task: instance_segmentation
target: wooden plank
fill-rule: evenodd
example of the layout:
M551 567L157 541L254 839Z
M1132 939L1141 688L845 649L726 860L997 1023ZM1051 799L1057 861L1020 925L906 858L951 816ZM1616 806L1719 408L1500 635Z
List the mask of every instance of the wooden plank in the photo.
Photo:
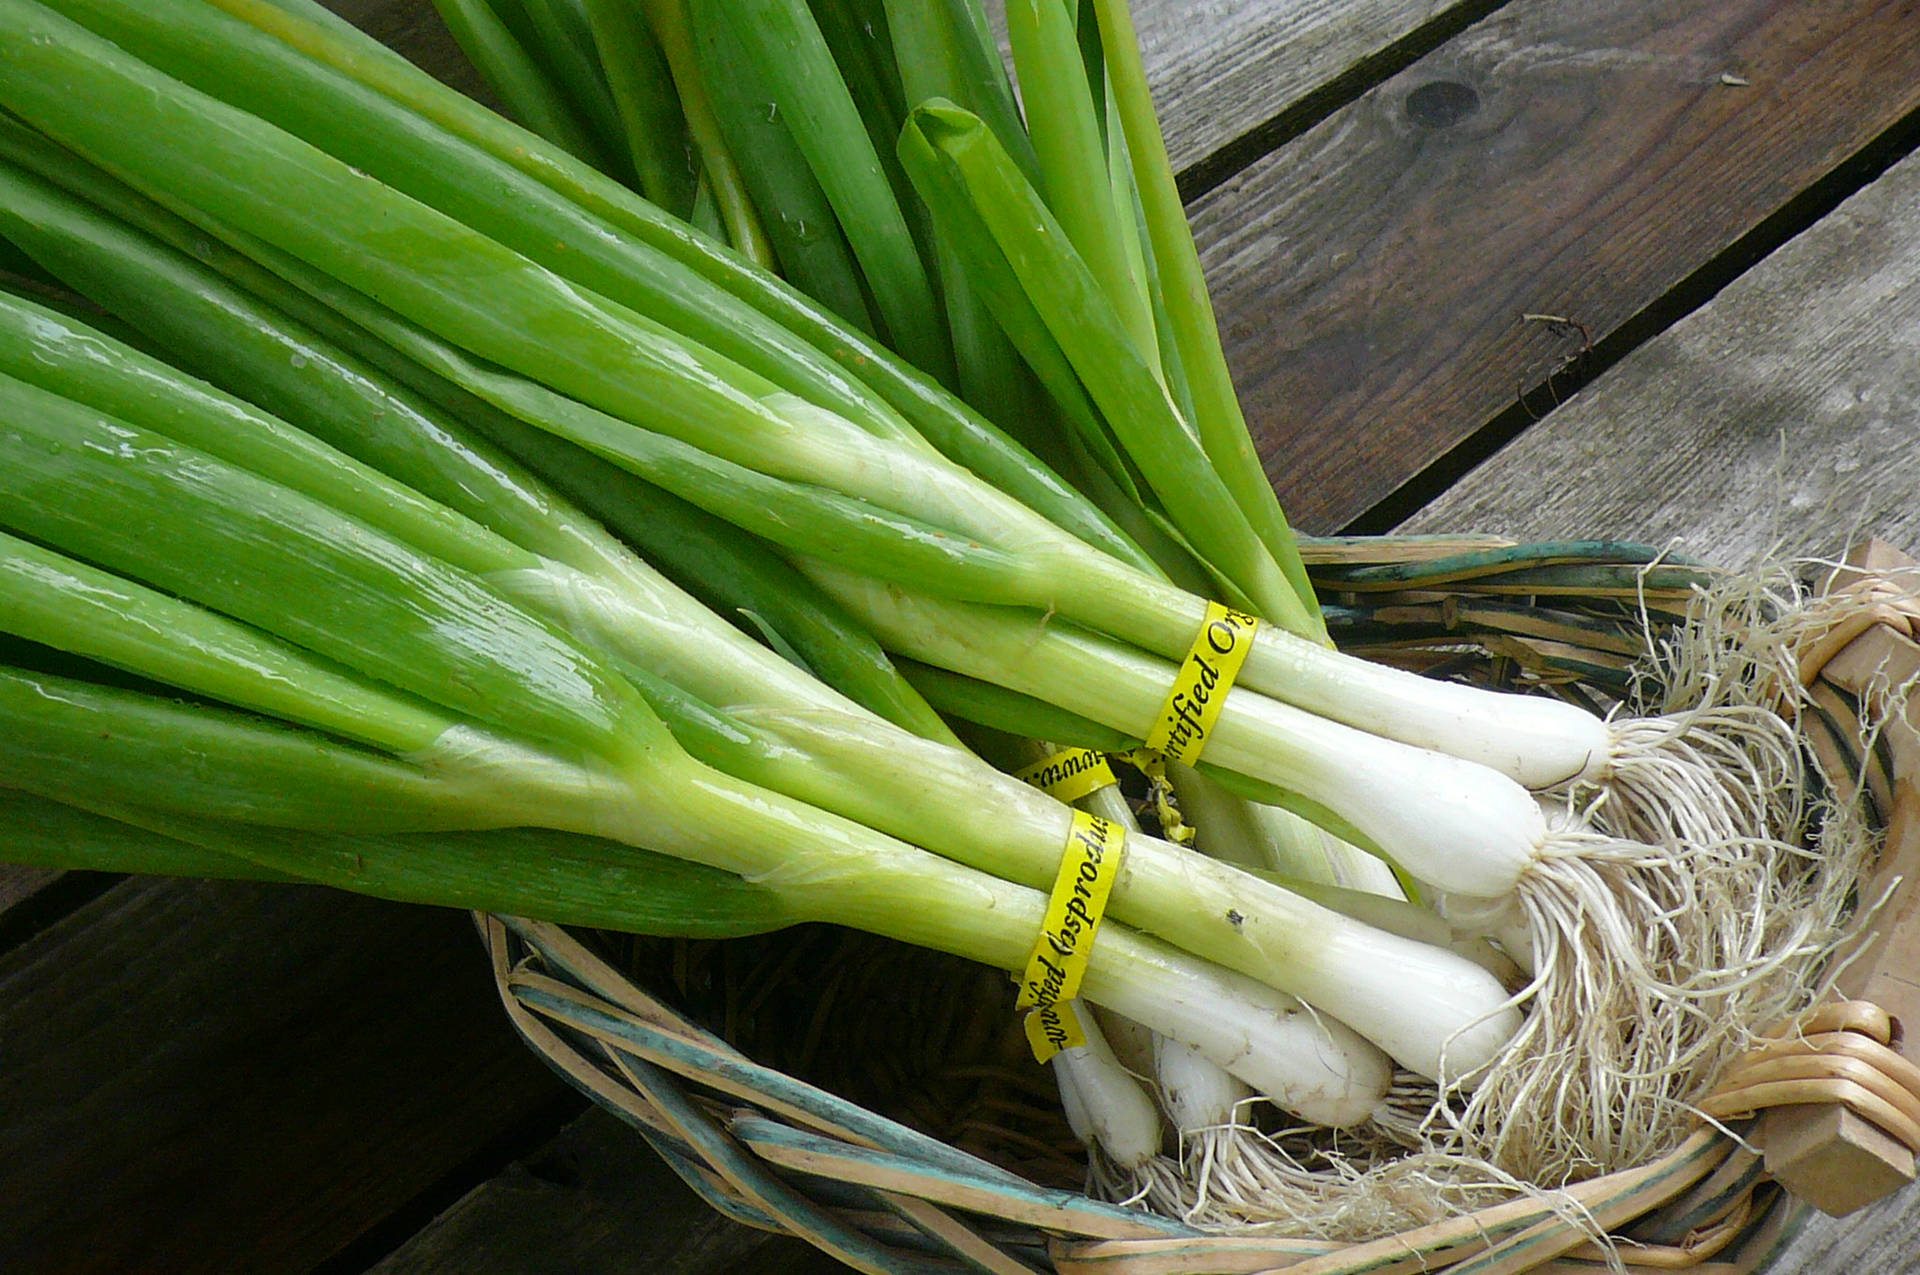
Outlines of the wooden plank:
M1300 101L1449 14L1470 7L1461 0L1259 0L1256 4L1226 0L1135 0L1133 16L1169 153L1177 170L1185 170L1260 127ZM1004 50L1004 0L991 0L989 13Z
M1874 533L1898 545L1920 546L1920 467L1912 459L1916 422L1920 419L1920 156L1907 159L1655 341L1650 342L1467 477L1406 525L1416 531L1475 529L1529 539L1594 534L1679 542L1689 551L1730 565L1779 546L1836 556L1845 542ZM1847 1219L1813 1218L1768 1267L1769 1275L1908 1270L1920 1245L1920 1187L1910 1187Z
M16 914L16 910L38 895L62 876L57 870L17 865L0 864L0 925L5 925L9 917Z
M571 1125L544 1146L474 1190L375 1267L370 1275L470 1275L477 1271L565 1270L575 1275L649 1269L681 1275L715 1275L744 1270L777 1270L798 1275L843 1270L837 1262L797 1238L770 1234L726 1220L683 1184L631 1129L597 1108Z
M311 888L131 878L0 958L0 1271L302 1271L341 1249L488 1144L558 1110L566 1092L507 1030L465 914L407 907Z
M1579 353L1580 334L1523 319L1539 312L1573 317L1598 341L1920 104L1920 25L1908 0L1687 0L1655 5L1639 0L1516 0L1195 205L1196 230L1248 414L1288 510L1307 529L1328 530L1359 514Z
M1528 539L1577 534L1679 542L1686 552L1733 565L1779 542L1798 550L1834 553L1849 540L1874 534L1899 546L1920 546L1920 469L1913 451L1920 408L1920 170L1920 156L1904 162L1522 435L1408 523L1409 531L1474 530Z

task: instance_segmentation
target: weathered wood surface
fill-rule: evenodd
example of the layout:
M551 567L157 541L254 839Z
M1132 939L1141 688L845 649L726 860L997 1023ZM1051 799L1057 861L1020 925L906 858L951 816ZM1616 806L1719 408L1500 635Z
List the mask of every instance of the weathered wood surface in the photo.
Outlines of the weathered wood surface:
M1465 478L1408 524L1408 531L1477 530L1531 539L1593 534L1677 543L1688 552L1731 565L1776 549L1837 557L1848 541L1872 534L1906 547L1920 544L1920 278L1920 155L1906 160L1718 295L1711 303L1639 350ZM1846 1271L1911 1272L1920 1268L1920 1186L1845 1219L1815 1218L1771 1267L1771 1275L1828 1275Z
M1522 319L1530 312L1569 316L1599 341L1920 103L1920 11L1911 0L1678 0L1674 2L1516 0L1199 202L1195 222L1247 413L1288 510L1303 527L1327 531L1364 511L1579 353L1580 335Z
M536 1119L554 1119L567 1093L506 1029L470 923L462 913L394 905L313 888L130 879L0 957L0 1272L304 1271L351 1243L489 1145Z
M1461 0L1234 0L1162 0L1134 5L1134 18L1169 153L1177 169L1187 169L1235 143L1308 96L1349 75L1356 65L1375 59L1445 15L1495 7ZM989 14L1004 42L1004 0L989 0Z
M16 909L34 897L62 876L58 871L34 867L0 864L0 925L4 925Z
M1873 534L1900 546L1920 546L1920 165L1910 157L1719 294L1710 303L1634 353L1458 483L1407 525L1413 530L1468 529L1532 538L1571 532L1679 543L1689 553L1722 563L1739 562L1778 543L1797 551L1835 553L1849 540Z
M648 1268L674 1275L727 1275L731 1272L778 1271L801 1275L845 1269L840 1264L798 1238L774 1235L729 1222L678 1180L626 1125L596 1108L506 1171L476 1189L372 1269L372 1275L477 1275L480 1271L535 1275L545 1272L589 1273L639 1268L635 1259L643 1254Z

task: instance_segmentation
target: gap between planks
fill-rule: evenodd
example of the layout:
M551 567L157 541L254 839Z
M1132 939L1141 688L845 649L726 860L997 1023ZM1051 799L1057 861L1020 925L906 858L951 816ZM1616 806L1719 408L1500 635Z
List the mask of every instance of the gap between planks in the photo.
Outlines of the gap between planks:
M1597 536L1677 543L1682 551L1737 566L1778 546L1836 557L1847 543L1873 534L1902 547L1920 547L1920 476L1913 445L1920 417L1920 154L1912 154L1724 289L1708 303L1632 353L1405 523L1406 532L1488 531L1524 539ZM1813 1217L1770 1263L1768 1275L1833 1275L1846 1271L1911 1272L1920 1244L1920 1184L1843 1219Z
M1515 1L1213 192L1194 207L1196 230L1244 407L1290 516L1309 531L1347 524L1494 417L1590 341L1603 340L1920 106L1920 25L1903 2L1778 4L1771 0L1604 0L1573 7L1554 0ZM1567 315L1585 329L1529 323L1525 314Z

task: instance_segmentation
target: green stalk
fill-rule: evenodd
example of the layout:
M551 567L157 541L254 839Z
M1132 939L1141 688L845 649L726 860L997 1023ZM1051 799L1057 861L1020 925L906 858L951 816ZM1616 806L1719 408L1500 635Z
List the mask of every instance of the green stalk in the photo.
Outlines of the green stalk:
M909 658L895 660L902 673L937 710L950 717L979 725L1012 737L1051 740L1064 747L1080 747L1105 753L1124 754L1140 746L1138 739L1030 695Z
M292 883L301 878L255 864L249 860L183 842L25 792L0 787L0 862L53 869ZM265 835L274 838L285 835L277 830Z
M774 113L807 161L847 238L895 350L943 383L953 383L952 358L926 269L857 110L819 30L803 0L689 0L694 30L704 39L730 38L741 60L736 69L757 94L754 108Z
M668 64L709 191L732 247L757 266L771 270L776 258L738 167L722 133L689 34L684 0L642 0L646 18Z
M1061 474L1062 454L1052 430L1034 424L1054 410L1013 344L982 300L961 258L944 237L935 233L933 250L950 337L954 348L958 393L965 402L1004 430Z
M1039 422L1048 410L1030 373L1021 366L1020 350L1027 347L1003 331L978 291L977 278L964 255L957 251L936 217L933 250L955 356L960 396L1062 474L1065 453ZM898 154L905 108L937 95L974 105L982 115L1011 126L1011 144L1032 153L1006 84L987 76L963 19L947 2L884 7L896 10L880 19L889 42L888 63L899 68L904 105L885 143L875 141L884 158ZM925 207L919 195L903 191L901 199ZM870 8L883 9L882 0L872 0ZM998 51L992 51L992 66L998 68Z
M8 377L0 377L0 414L11 423L0 444L7 482L0 490L0 522L26 537L216 610L468 717L527 738L620 757L631 747L632 692L547 624L524 614L473 577L443 565L312 498L244 471L194 449Z
M206 269L10 170L0 168L0 225L25 239L75 285L134 319L169 351L387 474L490 524L490 529L525 549L565 562L621 589L645 571L589 519L507 457L470 437L459 422ZM558 440L493 419L500 441L558 480L572 497L711 603L773 632L802 666L874 711L927 737L952 739L939 719L894 671L877 644L791 568L726 525ZM292 433L254 411L31 307L8 308L0 299L0 368L164 432L196 405L224 422L212 437L230 447L245 447L254 426L271 436ZM376 515L422 503L389 483L367 505ZM473 562L475 569L525 570L530 560Z
M30 232L16 219L13 226L76 287L124 315L173 359L231 392L244 391L267 410L383 473L474 520L527 551L596 575L616 574L631 557L603 528L441 408L392 380L387 371L413 368L383 345L286 283L107 179L84 188L197 249L226 275L4 166L0 166L0 206L32 213ZM159 410L171 395L211 398L170 374L157 383L140 380L142 364L108 348L95 360L74 357L102 346L99 335L69 323L50 327L12 368L14 376L44 378L70 363L72 374L55 386L71 396L106 372L131 378L118 402ZM46 146L24 153L16 144L30 140L0 124L0 152L44 161L63 156ZM289 317L279 306L297 305L306 321L332 322L324 335ZM365 355L391 360L380 369L335 344L344 338ZM237 409L236 423L260 419L251 409ZM164 416L141 420L166 433ZM76 161L61 176L86 175ZM160 397L138 393L166 385Z
M208 0L340 72L531 177L631 239L665 253L717 287L743 301L828 356L875 391L942 452L1076 536L1126 562L1151 569L1136 547L1090 504L1006 436L943 391L936 382L796 290L750 265L557 148L546 145L418 70L374 40L307 0L279 0L298 7L303 19L266 0ZM670 57L676 46L659 25L656 11L656 28Z
M722 353L786 389L890 436L909 437L912 431L872 393L827 357L671 259L641 245L623 243L604 223L554 196L507 165L474 150L267 36L195 0L155 0L151 5L129 6L116 0L66 0L65 7L108 38L170 74L281 127L423 202L552 268L565 264L569 277Z
M765 83L750 47L724 14L708 14L700 0L682 0L700 75L729 153L739 156L741 174L783 273L796 287L853 328L878 340L881 329L855 255L821 180L777 111L776 89Z
M539 431L521 429L501 440L580 505L637 548L648 561L722 616L738 615L771 640L788 660L876 715L923 738L960 746L950 729L895 667L875 640L823 592L783 560L727 522L711 516L658 488Z
M727 240L727 229L723 221L722 213L714 197L713 188L706 172L703 168L697 175L691 208L687 215L688 223L718 239Z
M394 793L435 787L397 767L259 722L122 692L0 671L0 724L20 729L0 730L0 771L14 785L71 804L231 818L264 815L276 825L301 826L309 817L324 830L389 830L370 823L396 824ZM797 918L815 915L1008 968L1021 967L1045 906L1043 895L938 859L860 827L726 778L663 746L649 756L645 818L632 824L669 853L751 878ZM1233 979L1109 923L1092 955L1085 995L1197 1045L1255 1079L1264 1033L1283 1030L1294 1009L1242 980ZM1364 1117L1372 1099L1363 1098L1347 1119ZM211 778L179 773L182 760ZM432 813L413 820L433 830ZM1335 930L1347 925L1328 913Z
M477 574L528 569L539 565L532 555L513 548L470 521L367 468L245 402L181 375L175 368L26 301L0 293L0 371L58 396L84 403L107 416L147 428L285 486L301 491L392 535L417 550ZM22 235L17 202L0 207L0 225L8 234ZM61 269L57 256L48 264Z
M544 62L550 78L592 135L611 175L630 185L636 178L627 156L620 112L599 61L591 33L579 13L560 0L515 0L528 19L538 59Z
M668 63L642 12L626 0L583 0L598 60L619 113L621 131L640 189L648 199L676 216L690 217L695 198L695 174L689 151L688 127Z
M1134 346L1103 288L1067 240L1059 224L979 119L950 105L931 102L916 109L909 125L946 166L994 237L1028 296L1121 442L1202 558L1234 582L1265 616L1292 630L1310 622L1304 606L1247 522L1175 408L1159 378L1157 360L1150 364Z
M585 163L601 168L608 162L599 145L513 35L483 0L432 0L437 11L458 44L491 89L524 126Z
M613 377L584 350L576 349L573 366L643 416L646 407L675 409L668 424L690 428L694 443L645 430L529 381L494 371L390 316L384 317L361 306L355 317L441 374L528 422L574 442L743 526L810 552L838 551L867 570L912 576L930 587L988 600L1025 601L1048 572L1043 556L1026 563L983 539L1025 525L1048 540L1059 537L999 494L945 468L936 457L911 453L881 460L871 442L857 441L839 418L801 412L802 404L755 399L736 387L741 380L754 389L753 376L735 367L728 379L688 379L672 351L685 346L656 328L643 336L660 357L652 404L645 404L632 359L624 377ZM307 287L352 304L336 284L222 226L219 231ZM525 350L524 330L484 308L476 294L473 305L451 317L476 321L467 331L492 332ZM955 525L935 525L886 508L891 504L922 505ZM523 275L541 292L553 281L521 263ZM340 263L359 259L330 244L324 250ZM425 283L402 265L394 267L413 289ZM836 487L878 498L878 505L837 493ZM619 342L619 334L596 326L587 329ZM810 480L835 484L827 489L803 485ZM888 485L867 492L869 478ZM744 467L758 462L769 474Z
M1039 192L1106 295L1140 356L1158 365L1157 340L1143 282L1129 257L1121 208L1105 196L1112 188L1096 110L1104 112L1104 94L1097 99L1087 79L1071 5L1064 0L1011 0L1006 9L1009 35L1022 89L1029 131L1039 158ZM1131 222L1131 200L1123 211Z
M234 196L245 196L242 214L262 223L286 217L281 236L345 272L357 272L371 289L413 299L424 313L498 356L518 353L524 363L563 364L596 388L648 413L667 406L709 446L732 446L736 455L764 463L779 460L788 425L734 388L743 375L736 368L728 381L688 379L684 357L670 355L659 366L663 379L648 387L633 356L677 344L635 318L615 324L617 312L606 303L580 313L581 296L519 259L422 209L394 199L367 180L289 144L287 138L176 88L185 108L173 126L176 154L189 137L209 170L168 161L169 171L195 173L204 198L232 205ZM1123 571L1118 589L1110 583L1113 565L1090 555L1053 562L1030 541L1016 560L960 540L926 536L903 521L898 531L874 533L866 547L876 565L894 551L918 555L910 578L952 590L973 577L972 596L1005 597L1004 589L1042 589L1025 600L1049 606L1060 590L1075 590L1080 604L1106 609L1112 619L1135 623L1132 611L1118 604L1143 582ZM959 518L967 536L1005 537L1009 527L1030 527L1043 546L1055 535L989 489L952 485L952 476L904 456L875 471L865 445L827 454L816 425L809 426L804 447L784 453L809 476L824 459L843 466L835 483L858 480L862 472L896 481L917 467L916 502L937 496L943 517ZM335 233L354 222L349 210L361 200L384 242L396 242L409 221L423 231L419 247L429 258L442 241L458 269L431 272L359 252ZM128 84L152 77L103 45L79 64L63 55L86 42L79 32L67 27L64 41L21 44L15 57L45 58L101 72L116 65ZM630 465L643 437L593 415L574 412L575 437ZM317 197L290 210L282 198L231 183L244 170L256 179L278 160L290 180L264 183L275 192L302 188L295 174L311 169L338 198ZM707 472L694 476L764 515L758 490L740 485L741 474ZM122 146L123 128L88 128L98 143L114 147L127 164L153 163L154 156ZM68 128L106 123L104 116L75 116L47 102L46 117ZM8 86L18 105L43 80L20 76ZM819 517L859 526L857 509L836 514L823 500ZM1183 649L1195 621L1175 622L1182 631L1159 639ZM558 338L565 331L584 339L532 345L529 332ZM137 117L131 105L102 103L115 119ZM192 126L219 118L224 126L210 138ZM1024 581L1006 572L1013 561L1034 574ZM518 322L504 322L496 305L509 304ZM609 362L625 365L618 380L606 375ZM720 430L715 407L723 407L732 420ZM153 102L152 91L134 90L137 99ZM741 434L764 425L774 433ZM1056 542L1051 547L1064 552L1072 542ZM259 143L243 162L247 142ZM308 219L305 208L327 210Z
M862 547L877 563L889 554L918 555L906 578L968 596L1014 597L1070 615L1163 654L1182 654L1200 623L1200 600L1165 588L1067 539L1008 499L912 452L883 453L844 421L755 397L754 376L605 302L596 302L489 241L320 156L271 129L169 82L37 7L23 5L19 22L45 30L6 49L8 60L42 68L0 84L13 103L111 153L116 163L166 188L169 180L264 227L370 290L402 302L488 356L541 366L548 379L679 429L746 462L769 466L771 478L825 482L838 492L873 493L938 518L904 517ZM1276 688L1337 715L1363 680L1369 716L1379 704L1423 701L1421 732L1454 716L1453 700L1418 679L1396 679L1348 661L1303 689ZM1573 726L1570 755L1594 758L1591 718L1565 724L1563 714L1515 713L1543 702L1494 697L1528 742ZM1249 685L1270 689L1306 656L1262 638L1243 677ZM607 453L656 445L591 413L568 420ZM173 150L164 160L125 128L145 110L163 117ZM740 474L703 472L697 477L737 503L754 495ZM821 519L856 526L858 509L821 501ZM415 238L418 253L405 260L377 256L379 247ZM69 110L74 95L50 84L89 84L87 113ZM1473 742L1489 758L1512 755L1508 737ZM1486 695L1476 695L1474 715L1495 716ZM289 208L289 189L313 197ZM936 524L950 539L924 535Z
M1040 167L1000 55L986 29L983 14L968 0L884 0L888 30L902 75L906 105L910 111L931 98L947 98L985 120L1028 177L1037 177Z
M541 426L618 457L625 464L750 527L756 526L819 553L837 545L877 571L907 571L932 580L956 570L953 588L1005 571L1006 560L989 550L831 494L773 480L654 435L636 431L533 384L492 371L361 301L356 317L380 325L384 337L495 403ZM212 308L213 329L194 336L187 328L196 311L192 293L212 288L211 280L188 278L140 306L178 339L186 338L230 361L248 347L260 350L253 363L288 385L282 399L304 414L336 396L339 387L314 389L331 365L324 352L298 332L280 338L293 346L284 371L273 372L276 320L234 296L225 296ZM547 500L511 481L503 492L497 458L471 457L472 445L456 441L444 454L431 449L425 459L452 464L453 473L438 475L419 463L418 444L401 436L378 449L375 459L486 517L513 517L513 535L564 561L581 564L582 549L592 555L596 546L554 541L539 525ZM364 372L346 368L341 379L363 404L347 416L395 428L414 420L414 432L447 438L445 425L421 420L419 406L369 389ZM69 251L66 262L100 280L105 249L127 246L127 239L95 225L83 251ZM372 438L338 438L353 450L367 450ZM334 286L328 295L345 303L357 299ZM486 498L461 497L477 481ZM232 331L234 307L239 308L242 331ZM75 215L61 224L84 227L86 219ZM147 287L155 286L158 269L148 271ZM52 234L50 215L40 237ZM193 273L177 260L169 268Z
M307 828L346 832L385 832L484 828L532 822L540 808L579 794L567 767L551 766L541 775L501 766L488 775L423 767L350 746L322 735L218 707L186 703L45 673L0 666L0 773L6 784L72 803L107 802L282 828Z
M883 0L808 0L813 14L850 85L855 77L846 71L847 59L856 58L864 69L858 75L871 81L872 100L883 109L876 118L890 120L892 125L885 140L875 139L876 150L890 150L892 135L908 109L901 70L894 57L891 35ZM869 114L865 105L860 109L864 118Z
M1326 642L1324 626L1318 621L1315 595L1298 553L1297 545L1248 433L1222 347L1197 252L1152 103L1138 41L1125 0L1090 0L1099 19L1108 80L1120 115L1175 341L1195 400L1195 423L1207 455L1297 594L1302 619L1286 626L1298 635Z
M899 140L902 159L939 228L943 252L958 259L953 272L964 279L969 299L977 300L1025 361L1052 401L1043 409L1026 411L1022 441L1039 455L1061 454L1056 470L1071 475L1077 486L1130 537L1159 571L1171 572L1184 589L1221 593L1235 605L1250 610L1253 605L1226 574L1202 562L1198 554L1136 482L1134 467L1128 462L1068 358L1052 334L964 187L919 130L907 129ZM1068 439L1058 438L1059 416L1070 426Z
M801 921L774 891L712 868L598 839L538 829L343 835L274 829L126 808L114 809L112 817L17 790L0 790L0 861L68 869L322 884L391 900L546 918L562 917L572 924L655 936L716 939L771 932Z
M760 933L807 920L858 914L878 933L1015 970L1025 958L1022 928L1038 926L1044 897L986 879L934 869L888 891L860 890L841 877L748 882L737 875L596 840L534 830L349 836L263 830L122 806L94 812L26 793L0 790L0 860L114 871L159 871L274 881L306 880L402 901L427 902L639 933L708 938ZM1324 1119L1350 1122L1368 1115L1380 1095L1363 1082L1325 1073L1301 1085L1294 1076L1270 1075L1260 1060L1294 1040L1298 1003L1199 963L1117 926L1108 926L1088 970L1085 994L1197 1045L1209 1057L1235 1057L1250 1081Z
M1095 406L1066 355L1049 329L965 188L919 129L910 127L902 133L899 146L902 162L933 218L943 246L957 258L956 274L963 277L971 295L979 300L1036 375L1059 410L1104 468L1124 473L1124 467ZM1027 443L1038 450L1039 438Z
M173 686L333 734L396 755L424 755L459 720L426 704L378 686L230 619L124 579L0 531L0 631Z
M930 262L930 246L926 240L924 224L915 224L911 187L906 185L893 157L894 144L906 111L898 70L893 64L884 29L869 32L854 7L840 0L811 0L807 6L867 136L870 147L893 196L914 237L923 266Z
M723 446L741 460L758 459L773 469L787 468L793 477L764 472L663 433L646 430L531 381L500 372L401 320L359 309L355 316L381 337L435 373L519 421L590 452L746 530L789 548L836 555L883 575L906 575L940 591L1004 601L1027 600L1035 581L1023 578L1020 558L1000 547L836 489L807 482L809 461L828 459L814 443L803 446L778 417L735 417L733 434L711 434L704 441ZM847 441L837 454L855 464L874 447L862 436L862 442ZM914 471L909 459L899 458L878 477L891 478ZM327 281L302 275L302 285L325 290ZM897 494L881 493L888 503L913 503Z

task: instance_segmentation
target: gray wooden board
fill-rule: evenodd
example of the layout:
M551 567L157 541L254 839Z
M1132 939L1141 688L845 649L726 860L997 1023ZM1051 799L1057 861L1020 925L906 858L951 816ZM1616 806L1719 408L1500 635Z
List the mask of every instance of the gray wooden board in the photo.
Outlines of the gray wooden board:
M4 920L13 909L62 876L57 870L19 865L0 864L0 920Z
M1579 330L1526 319L1530 313L1569 316L1598 341L1654 303L1809 186L1920 107L1920 17L1907 0L1667 0L1513 1L1197 202L1193 218L1230 359L1252 429L1290 515L1305 528L1327 531L1364 512L1580 353Z
M1409 522L1411 531L1472 530L1529 538L1586 535L1681 541L1686 551L1723 563L1742 561L1778 542L1799 550L1835 552L1850 538L1871 534L1920 548L1920 204L1920 156L1907 160L1520 436Z
M1668 542L1714 562L1739 565L1780 546L1794 552L1837 555L1849 540L1869 534L1920 549L1920 180L1920 155L1907 159L1663 335L1644 346L1466 477L1404 526L1408 531L1484 531L1526 539L1601 536ZM1853 1271L1906 1275L1920 1270L1920 1188L1911 1188L1852 1218L1815 1218L1770 1267L1773 1275L1832 1275Z
M553 1111L566 1092L507 1030L468 918L445 910L410 907L314 888L132 877L0 956L0 1272L302 1271L331 1256L489 1145Z
M478 1187L372 1269L373 1275L471 1275L476 1272L511 1272L515 1275L638 1269L641 1256L649 1268L679 1275L722 1275L726 1272L825 1272L844 1268L800 1239L760 1231L728 1221L680 1181L628 1126L596 1108L502 1173Z
M1131 7L1168 149L1176 169L1184 169L1233 142L1347 72L1358 63L1374 57L1460 5L1460 0L1142 0ZM1004 0L990 0L989 11L1004 44Z

